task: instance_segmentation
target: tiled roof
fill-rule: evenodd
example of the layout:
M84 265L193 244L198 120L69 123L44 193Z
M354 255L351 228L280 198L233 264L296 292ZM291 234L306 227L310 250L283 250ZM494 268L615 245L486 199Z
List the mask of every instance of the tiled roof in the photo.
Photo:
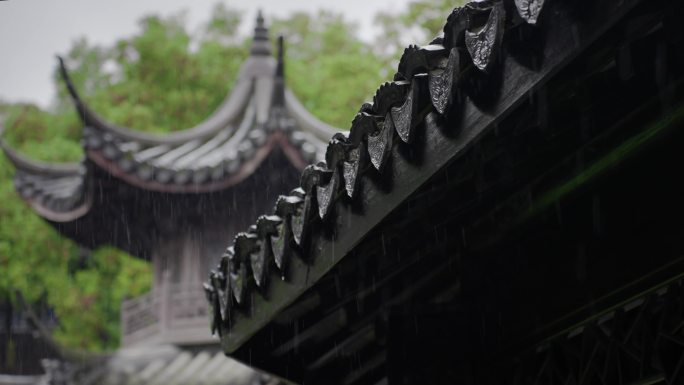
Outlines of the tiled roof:
M82 143L87 157L79 164L52 165L23 157L0 140L6 154L17 168L15 181L18 192L43 216L57 222L72 220L88 212L90 171L86 160L110 174L132 185L146 190L176 193L197 193L221 190L239 183L252 174L274 149L280 148L290 162L299 169L324 156L326 140L338 130L320 121L310 114L285 86L282 37L279 41L278 59L272 57L268 31L260 14L257 20L250 56L241 68L237 82L231 92L213 114L197 126L173 133L160 135L149 134L133 129L117 126L97 115L80 95L71 81L65 62L60 58L61 73L84 127Z
M9 160L13 163L17 171L14 178L15 188L19 193L41 216L54 221L62 221L83 215L87 212L90 206L90 199L89 190L86 186L87 182L87 169L85 163L65 163L57 164L32 160L20 154L0 140L0 146Z

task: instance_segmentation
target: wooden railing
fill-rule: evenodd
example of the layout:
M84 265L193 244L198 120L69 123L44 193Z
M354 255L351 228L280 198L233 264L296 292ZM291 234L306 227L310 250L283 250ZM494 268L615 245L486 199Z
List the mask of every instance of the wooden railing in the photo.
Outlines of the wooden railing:
M156 293L152 292L131 300L123 300L121 311L122 323L122 336L125 344L128 337L137 336L141 337L158 331L160 316L160 301Z
M198 340L211 340L209 328L209 314L201 283L192 284L170 284L164 283L148 294L132 299L123 301L121 309L121 317L123 345L137 344L142 341L178 343L192 343Z

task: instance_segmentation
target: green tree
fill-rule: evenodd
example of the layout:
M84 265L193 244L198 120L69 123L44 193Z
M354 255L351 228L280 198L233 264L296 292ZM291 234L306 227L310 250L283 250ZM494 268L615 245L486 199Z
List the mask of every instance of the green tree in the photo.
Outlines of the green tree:
M380 12L374 18L381 31L378 42L384 49L384 54L391 57L400 55L404 47L410 44L426 44L440 34L448 16L454 8L465 4L467 0L413 0L408 4L407 9L401 12Z
M286 40L286 83L302 101L308 110L320 119L340 128L348 129L353 118L363 102L371 100L375 90L384 80L389 80L391 73L385 60L376 54L372 45L365 44L356 34L357 26L345 20L341 15L325 11L320 11L316 14L297 12L288 17L274 20L272 26L273 35L283 35Z
M183 129L201 122L217 107L229 90L246 55L244 47L233 42L240 15L221 6L217 6L213 17L205 26L197 39L187 33L182 14L164 19L156 16L150 16L140 20L141 33L131 38L119 40L113 47L105 48L90 46L84 42L76 43L67 56L67 66L72 69L74 81L95 111L117 124L143 131L156 132L165 132ZM59 95L60 105L69 103L65 88L61 88ZM222 25L227 29L219 34Z
M218 7L214 18L208 22L204 34L195 40L186 32L181 15L169 18L147 17L141 21L141 32L135 36L121 40L111 47L93 46L85 38L76 42L65 57L77 87L95 110L113 122L140 130L162 132L180 129L199 123L220 103L229 89L246 54L243 46L227 40L235 33L239 19L227 9ZM94 252L87 267L73 271L82 255L77 245L61 236L27 207L15 193L12 183L13 170L10 163L2 156L0 164L0 267L3 272L0 282L0 296L11 297L14 290L20 290L30 302L44 297L59 317L59 327L55 334L58 340L71 347L95 350L110 349L119 345L119 305L123 298L138 295L148 291L151 284L151 268L148 264L113 248L100 248ZM44 111L32 105L3 105L0 112L5 118L4 140L21 152L31 157L47 161L76 161L84 155L79 144L81 126L64 87L58 80L60 90L54 111ZM217 34L216 30L227 23L236 23L231 33Z

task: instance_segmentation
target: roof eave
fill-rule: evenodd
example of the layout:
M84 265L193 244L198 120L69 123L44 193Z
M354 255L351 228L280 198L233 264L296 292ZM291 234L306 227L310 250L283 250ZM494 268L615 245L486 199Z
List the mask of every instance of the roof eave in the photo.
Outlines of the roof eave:
M23 155L9 146L4 140L0 139L0 146L6 156L12 163L16 169L28 173L54 177L67 176L71 176L83 174L84 170L84 166L79 162L68 162L63 163L45 162L31 159Z
M541 68L534 69L503 57L496 77L505 80L498 85L497 101L488 105L486 114L470 100L443 110L425 94L412 94L421 100L412 100L414 106L428 105L402 117L398 108L392 108L392 120L408 131L399 129L390 143L392 167L380 172L393 174L391 191L380 191L366 172L372 167L358 166L358 174L350 174L357 179L362 179L361 184L352 180L352 186L361 186L351 200L344 193L349 186L347 175L340 175L345 159L336 148L347 146L344 140L356 140L361 152L370 151L366 146L368 131L361 133L353 126L349 139L338 138L339 145L333 141L328 148L327 163L305 172L302 178L302 188L279 200L291 200L292 211L282 210L276 205L276 217L261 217L255 229L245 235L252 243L246 243L236 237L235 249L226 254L205 288L213 311L213 325L222 337L222 345L227 354L233 353L310 288L348 254L384 218L447 164L458 158L499 121L581 52L637 4L640 0L601 2L581 24L576 23L567 3L551 2L543 12L556 17L553 23L543 23L535 33L544 33L546 40ZM253 244L284 236L294 250L288 257L289 268L285 280L273 279L269 281L268 296L261 295L253 280L244 277L236 284L232 274L247 274L251 256L262 252ZM230 320L222 319L219 310L225 306L241 306L239 298L235 300L224 297L236 295L250 298L250 312L228 311ZM415 56L426 54L416 47L405 51L400 68L415 64ZM407 155L407 147L416 146L411 130L420 128L420 159ZM270 222L275 226L280 221L288 225L278 225L276 234L260 228L260 222ZM439 83L433 80L436 74L430 73L430 95L438 94ZM361 199L364 213L353 208L350 202ZM383 100L376 100L376 106L368 106L366 114L377 112L372 110ZM443 115L458 114L457 120L445 120ZM323 197L325 208L315 202ZM296 221L299 232L291 230ZM298 239L306 232L309 239ZM395 174L392 170L401 170L401 174ZM528 23L536 24L536 17ZM455 87L455 79L448 87Z

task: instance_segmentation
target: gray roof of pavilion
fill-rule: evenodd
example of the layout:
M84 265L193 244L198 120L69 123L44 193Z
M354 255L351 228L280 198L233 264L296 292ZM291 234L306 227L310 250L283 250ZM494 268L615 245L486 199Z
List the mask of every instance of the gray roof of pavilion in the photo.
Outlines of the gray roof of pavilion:
M15 151L0 140L0 145L8 158L15 165L16 171L14 178L15 186L22 198L28 202L38 214L52 221L61 222L71 220L85 214L91 206L91 198L88 190L87 168L84 162L53 164L29 159Z
M327 142L338 130L320 121L308 112L284 83L282 38L279 42L278 60L271 55L270 43L263 17L259 14L249 57L242 66L232 91L210 117L196 126L177 132L161 135L150 134L115 125L96 114L81 97L71 81L64 61L60 58L61 73L79 116L84 124L82 143L87 159L108 173L132 185L146 190L177 193L195 193L221 190L239 183L253 173L273 149L279 147L294 166L299 169L324 156ZM0 145L17 170L15 177L16 188L40 215L50 220L60 222L73 220L85 214L90 207L89 168L84 160L78 163L55 164L33 160L19 154L0 140Z

